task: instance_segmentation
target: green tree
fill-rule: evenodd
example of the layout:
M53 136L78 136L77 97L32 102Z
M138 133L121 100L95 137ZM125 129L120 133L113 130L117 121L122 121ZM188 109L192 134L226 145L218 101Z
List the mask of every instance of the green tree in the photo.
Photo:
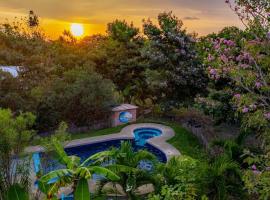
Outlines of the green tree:
M63 78L55 78L50 85L43 97L38 107L37 122L44 129L53 128L62 121L80 126L83 125L89 125L95 120L102 120L109 110L111 105L115 104L116 100L114 86L110 80L101 78L103 77L95 72L88 72L84 70L71 70L66 72L65 71Z
M23 154L25 148L29 143L31 139L35 132L31 129L35 121L34 115L30 113L22 113L14 117L11 111L6 109L0 109L0 166L0 199L6 199L6 196L9 190L13 190L9 188L14 188L16 184L19 184L22 189L27 191L29 187L29 182L30 160L28 156Z
M132 23L130 25L125 21L116 20L108 24L108 30L107 28L108 37L98 37L98 41L94 44L97 44L95 49L91 51L91 46L88 46L90 57L96 64L95 68L97 72L101 74L105 77L113 81L116 86L117 90L121 92L126 102L134 102L135 100L139 100L143 101L149 96L147 90L144 74L145 69L145 65L140 51L144 44L144 39L140 36L138 28L134 27Z
M147 37L149 41L146 44L143 55L146 57L149 65L146 75L147 75L147 83L154 95L156 101L160 102L164 102L169 105L177 105L184 101L190 101L198 92L203 92L207 82L207 77L205 76L204 69L200 61L197 57L197 54L195 46L195 38L191 35L186 33L186 31L183 27L183 22L170 12L168 13L165 12L158 15L158 22L159 26L156 26L151 20L145 20L143 25L144 33Z

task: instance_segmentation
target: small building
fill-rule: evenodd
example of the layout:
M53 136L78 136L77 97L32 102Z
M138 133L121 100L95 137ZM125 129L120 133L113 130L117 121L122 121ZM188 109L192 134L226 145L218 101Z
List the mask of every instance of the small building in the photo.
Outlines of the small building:
M116 106L112 108L111 122L111 126L113 127L121 125L126 123L135 122L136 120L137 115L137 111L138 107L134 105L128 104L122 104L117 106Z
M14 78L18 77L20 71L20 67L18 66L0 66L0 70L4 72L10 73Z

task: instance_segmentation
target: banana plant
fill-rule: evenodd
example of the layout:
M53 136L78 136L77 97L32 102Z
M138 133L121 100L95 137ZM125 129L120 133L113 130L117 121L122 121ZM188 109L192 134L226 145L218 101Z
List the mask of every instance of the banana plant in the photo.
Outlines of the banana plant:
M105 167L117 174L120 178L119 180L115 181L106 180L102 180L100 184L100 191L106 183L111 182L120 185L128 198L129 199L136 199L138 186L139 187L146 184L151 184L151 182L154 186L157 184L155 176L155 170L147 170L140 167L141 161L148 161L155 165L158 163L156 156L149 152L144 150L142 150L135 152L130 142L122 142L119 149L114 148L108 151L101 152L94 155L90 158L97 163L103 163L107 161L114 161Z
M95 164L95 162L90 162L91 158L86 159L86 161L81 163L81 159L76 156L68 156L65 151L64 148L60 142L56 140L52 140L53 145L56 156L60 163L64 165L67 168L52 171L44 175L40 178L38 182L40 191L47 195L47 199L55 199L57 193L61 187L72 186L74 193L74 200L90 200L90 195L89 188L87 180L91 178L93 173L102 175L106 178L112 181L116 181L120 179L115 173L108 169Z

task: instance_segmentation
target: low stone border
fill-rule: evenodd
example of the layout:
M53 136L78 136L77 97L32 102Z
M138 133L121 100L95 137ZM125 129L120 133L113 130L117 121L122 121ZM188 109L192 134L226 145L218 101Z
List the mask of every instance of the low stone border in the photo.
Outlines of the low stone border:
M112 134L101 136L91 137L80 139L73 140L71 141L65 146L66 148L90 144L112 140L123 139L134 139L134 130L138 128L154 128L158 129L163 132L160 136L154 137L147 140L148 141L146 142L155 147L161 151L166 155L167 160L168 160L173 156L181 155L179 151L174 147L168 143L166 141L173 137L174 137L175 133L174 132L170 127L159 124L151 123L138 123L140 124L135 124L129 125L123 128L120 132L121 133ZM34 146L26 148L26 152L32 153L35 152L41 152L45 150L40 146Z

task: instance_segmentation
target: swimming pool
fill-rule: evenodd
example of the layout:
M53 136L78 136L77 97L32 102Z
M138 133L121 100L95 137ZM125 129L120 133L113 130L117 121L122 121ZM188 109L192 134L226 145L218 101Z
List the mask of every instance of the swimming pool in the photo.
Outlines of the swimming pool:
M83 161L90 156L102 151L108 150L113 147L119 148L121 144L122 141L130 141L135 152L136 151L143 149L147 150L155 155L160 162L164 162L164 164L167 160L166 155L161 151L155 147L147 143L146 143L142 146L136 144L135 140L124 140L116 139L118 140L113 140L91 144L66 148L65 150L68 155L75 155L81 158L81 161ZM42 153L40 153L40 157L41 157L40 161L43 172L43 173L47 173L54 170L63 168L64 166L57 162L56 160L52 159L46 157L46 154Z
M68 155L75 155L81 158L81 161L83 161L90 156L96 153L103 151L108 150L112 147L120 147L122 141L130 141L135 152L142 149L147 150L155 155L159 161L165 163L173 151L164 151L159 148L157 148L159 143L155 141L164 141L163 137L158 140L152 140L149 144L148 141L150 138L161 136L172 137L174 134L171 130L166 127L162 125L150 124L133 124L135 125L130 125L124 128L120 133L112 135L102 136L95 138L88 143L84 140L72 141L65 150ZM35 148L35 152L33 156L34 164L34 171L37 173L41 168L44 174L54 170L66 167L56 161L50 158L44 153L43 154L42 149ZM152 164L142 161L138 167L142 168L146 168L147 170L152 168ZM93 174L92 180L94 181L102 179L100 175ZM111 139L112 136L115 139Z

